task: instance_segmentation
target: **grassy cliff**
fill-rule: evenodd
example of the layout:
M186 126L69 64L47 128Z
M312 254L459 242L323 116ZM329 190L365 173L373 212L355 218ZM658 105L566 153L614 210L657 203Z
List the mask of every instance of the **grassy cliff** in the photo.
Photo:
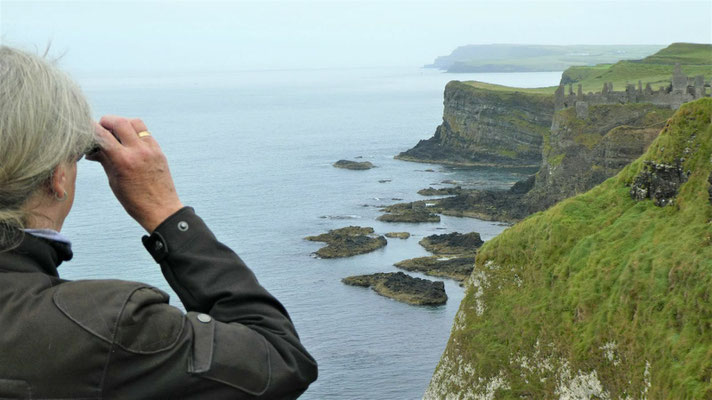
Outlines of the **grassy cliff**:
M669 121L645 154L613 177L585 194L563 201L545 212L537 213L485 244L480 250L448 344L424 398L431 399L520 398L712 398L712 190L712 99L704 99L683 105ZM659 208L651 200L633 201L629 188L648 162L680 166L687 178L671 205Z
M624 90L626 83L637 84L638 80L642 81L643 87L649 82L653 89L657 90L659 86L666 86L670 84L670 80L675 64L680 62L683 72L688 76L704 75L707 82L712 76L712 44L674 43L669 46L648 57L641 60L632 60L620 61L614 64L601 64L593 66L576 66L566 69L562 76L562 84L582 84L584 92L600 92L604 82L613 82L614 90Z

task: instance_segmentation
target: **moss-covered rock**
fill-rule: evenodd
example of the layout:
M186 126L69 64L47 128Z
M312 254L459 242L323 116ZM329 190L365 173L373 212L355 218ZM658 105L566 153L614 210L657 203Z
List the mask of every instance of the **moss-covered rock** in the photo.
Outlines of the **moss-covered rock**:
M401 272L395 273L378 273L367 275L352 276L342 279L343 283L354 286L370 287L379 294L392 299L414 305L437 305L446 304L447 298L443 281L432 281L425 279L412 277Z
M473 273L466 283L466 293L455 319L450 340L425 395L424 399L473 398L487 394L489 398L600 398L700 399L712 397L712 223L712 206L709 199L709 178L712 171L712 99L703 99L681 106L643 156L622 170L619 174L584 194L566 200L515 225L480 248ZM680 186L673 206L657 207L652 199L632 200L629 188L645 168L647 163L672 165L682 157L681 170L691 172Z
M321 258L334 258L347 257L370 252L386 246L387 242L384 237L375 235L373 228L368 227L351 226L338 229L331 230L327 233L315 236L309 236L304 239L311 241L324 242L328 244L314 253Z

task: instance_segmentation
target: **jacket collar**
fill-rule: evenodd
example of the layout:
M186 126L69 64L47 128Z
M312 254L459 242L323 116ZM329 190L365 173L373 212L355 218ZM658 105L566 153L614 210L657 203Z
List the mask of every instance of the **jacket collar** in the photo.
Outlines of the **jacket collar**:
M0 270L19 272L39 272L58 277L57 269L62 262L71 260L73 254L70 246L65 243L46 239L38 237L25 233L21 242L18 247L5 251L0 251Z

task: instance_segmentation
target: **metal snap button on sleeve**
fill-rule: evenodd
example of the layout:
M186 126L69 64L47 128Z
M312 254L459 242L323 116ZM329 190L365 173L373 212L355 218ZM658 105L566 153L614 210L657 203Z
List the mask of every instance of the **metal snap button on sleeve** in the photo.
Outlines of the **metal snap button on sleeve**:
M211 316L206 314L201 313L197 315L198 322L199 321L203 323L209 323L212 319L212 317Z
M180 221L177 226L179 230L184 232L188 230L189 229L189 225L188 223L184 221Z

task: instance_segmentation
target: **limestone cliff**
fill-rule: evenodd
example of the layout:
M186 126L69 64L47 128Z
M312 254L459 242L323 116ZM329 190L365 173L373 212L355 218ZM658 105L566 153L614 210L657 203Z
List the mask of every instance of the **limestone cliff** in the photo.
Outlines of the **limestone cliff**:
M712 188L712 99L707 98L683 105L667 123L645 154L612 178L584 194L566 200L512 227L480 248L474 271L466 283L466 293L456 317L450 339L425 395L425 399L649 399L712 398L712 224ZM666 202L657 201L654 186L666 188Z
M421 140L415 147L395 157L402 160L460 165L531 166L539 166L541 159L541 149L542 137L550 127L554 110L553 89L550 94L529 92L525 89L508 88L492 85L479 85L475 83L452 81L445 87L443 122L437 128L434 136L427 140Z

